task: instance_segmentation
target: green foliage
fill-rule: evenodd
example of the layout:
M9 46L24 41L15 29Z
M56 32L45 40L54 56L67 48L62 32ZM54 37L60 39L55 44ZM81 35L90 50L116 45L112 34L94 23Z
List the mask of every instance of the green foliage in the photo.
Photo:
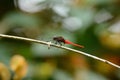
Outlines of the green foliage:
M46 41L52 41L52 37L55 36L62 36L69 40L78 44L84 45L85 47L84 49L80 49L73 46L68 45L64 45L66 46L87 52L88 53L96 55L100 57L104 57L106 59L110 60L109 54L115 58L114 60L112 59L113 62L119 65L120 65L120 59L118 58L120 55L120 40L119 42L120 36L120 26L119 28L120 22L120 9L120 1L118 0L40 0L36 1L32 0L20 0L16 1L18 5L15 9L8 8L8 11L3 11L6 14L1 13L0 32L0 33L30 38ZM60 49L51 47L49 51L46 46L39 44L16 40L10 39L0 38L0 62L5 63L3 64L9 65L9 61L13 55L18 54L22 55L23 56L28 60L30 69L28 72L27 78L29 77L34 80L34 79L49 80L73 80L73 78L75 78L79 80L77 75L78 75L82 76L80 80L109 80L107 79L114 80L120 80L119 75L115 75L120 73L119 71L114 71L116 70L107 65L102 64L93 60L89 59L77 54ZM5 6L0 6L1 12L3 8L7 6ZM86 77L83 78L82 74ZM109 70L111 69L115 70L113 71ZM46 66L48 64L49 68ZM47 70L49 70L48 72L47 74ZM108 72L106 71L104 70L108 70ZM73 76L77 76L77 77L73 77ZM94 62L94 65L90 65L93 64ZM9 4L11 4L10 1ZM44 71L46 72L42 73ZM34 71L34 73L31 72ZM100 74L95 74L98 73ZM113 75L115 76L110 76ZM85 71L85 75L84 74Z

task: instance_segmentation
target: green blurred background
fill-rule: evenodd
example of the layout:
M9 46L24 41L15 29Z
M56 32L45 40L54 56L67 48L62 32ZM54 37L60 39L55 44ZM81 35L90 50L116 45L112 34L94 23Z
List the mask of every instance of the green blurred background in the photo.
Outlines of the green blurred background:
M64 45L72 48L83 51L90 54L106 59L120 66L120 0L0 0L0 33L3 34L12 35L29 38L46 41L52 41L52 36L62 36L71 41L85 46L85 48L83 49L68 45ZM114 67L85 56L83 55L72 52L57 48L52 47L48 50L46 45L31 43L24 41L4 38L0 37L0 62L6 65L8 65L8 69L9 68L11 56L18 54L23 56L27 60L28 66L28 71L26 75L23 79L26 80L120 80L120 70Z

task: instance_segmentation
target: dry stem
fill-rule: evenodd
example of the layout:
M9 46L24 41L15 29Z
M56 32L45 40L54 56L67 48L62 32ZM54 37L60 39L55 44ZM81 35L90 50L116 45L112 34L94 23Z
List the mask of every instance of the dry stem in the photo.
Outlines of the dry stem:
M71 51L81 54L85 55L86 56L90 57L96 60L101 61L105 63L120 69L120 66L113 63L109 61L98 57L84 52L80 51L67 47L54 44L50 42L47 42L33 39L21 37L8 35L0 34L0 37L9 38L14 39L27 41L41 44L48 45L49 48L49 46L53 46L59 48L60 48Z

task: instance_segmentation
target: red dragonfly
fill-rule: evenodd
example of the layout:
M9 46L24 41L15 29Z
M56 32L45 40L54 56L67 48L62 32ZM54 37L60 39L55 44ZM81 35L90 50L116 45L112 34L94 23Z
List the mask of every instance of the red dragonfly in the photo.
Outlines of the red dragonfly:
M65 44L70 44L74 46L76 46L80 48L84 48L84 46L77 44L74 43L68 40L66 40L61 36L56 36L58 37L53 37L53 40L56 41L55 44L59 43L61 46L63 42Z

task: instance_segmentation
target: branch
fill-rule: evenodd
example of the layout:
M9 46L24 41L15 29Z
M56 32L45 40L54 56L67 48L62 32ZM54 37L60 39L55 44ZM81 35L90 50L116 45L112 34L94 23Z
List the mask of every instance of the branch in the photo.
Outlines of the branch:
M120 69L120 66L113 63L109 61L98 57L84 52L80 51L67 47L54 44L50 42L47 42L33 39L21 37L16 36L12 36L8 35L0 34L0 37L9 38L14 39L27 41L41 44L47 45L49 46L47 47L52 46L63 49L75 52L86 56L90 57L94 59L105 63Z

